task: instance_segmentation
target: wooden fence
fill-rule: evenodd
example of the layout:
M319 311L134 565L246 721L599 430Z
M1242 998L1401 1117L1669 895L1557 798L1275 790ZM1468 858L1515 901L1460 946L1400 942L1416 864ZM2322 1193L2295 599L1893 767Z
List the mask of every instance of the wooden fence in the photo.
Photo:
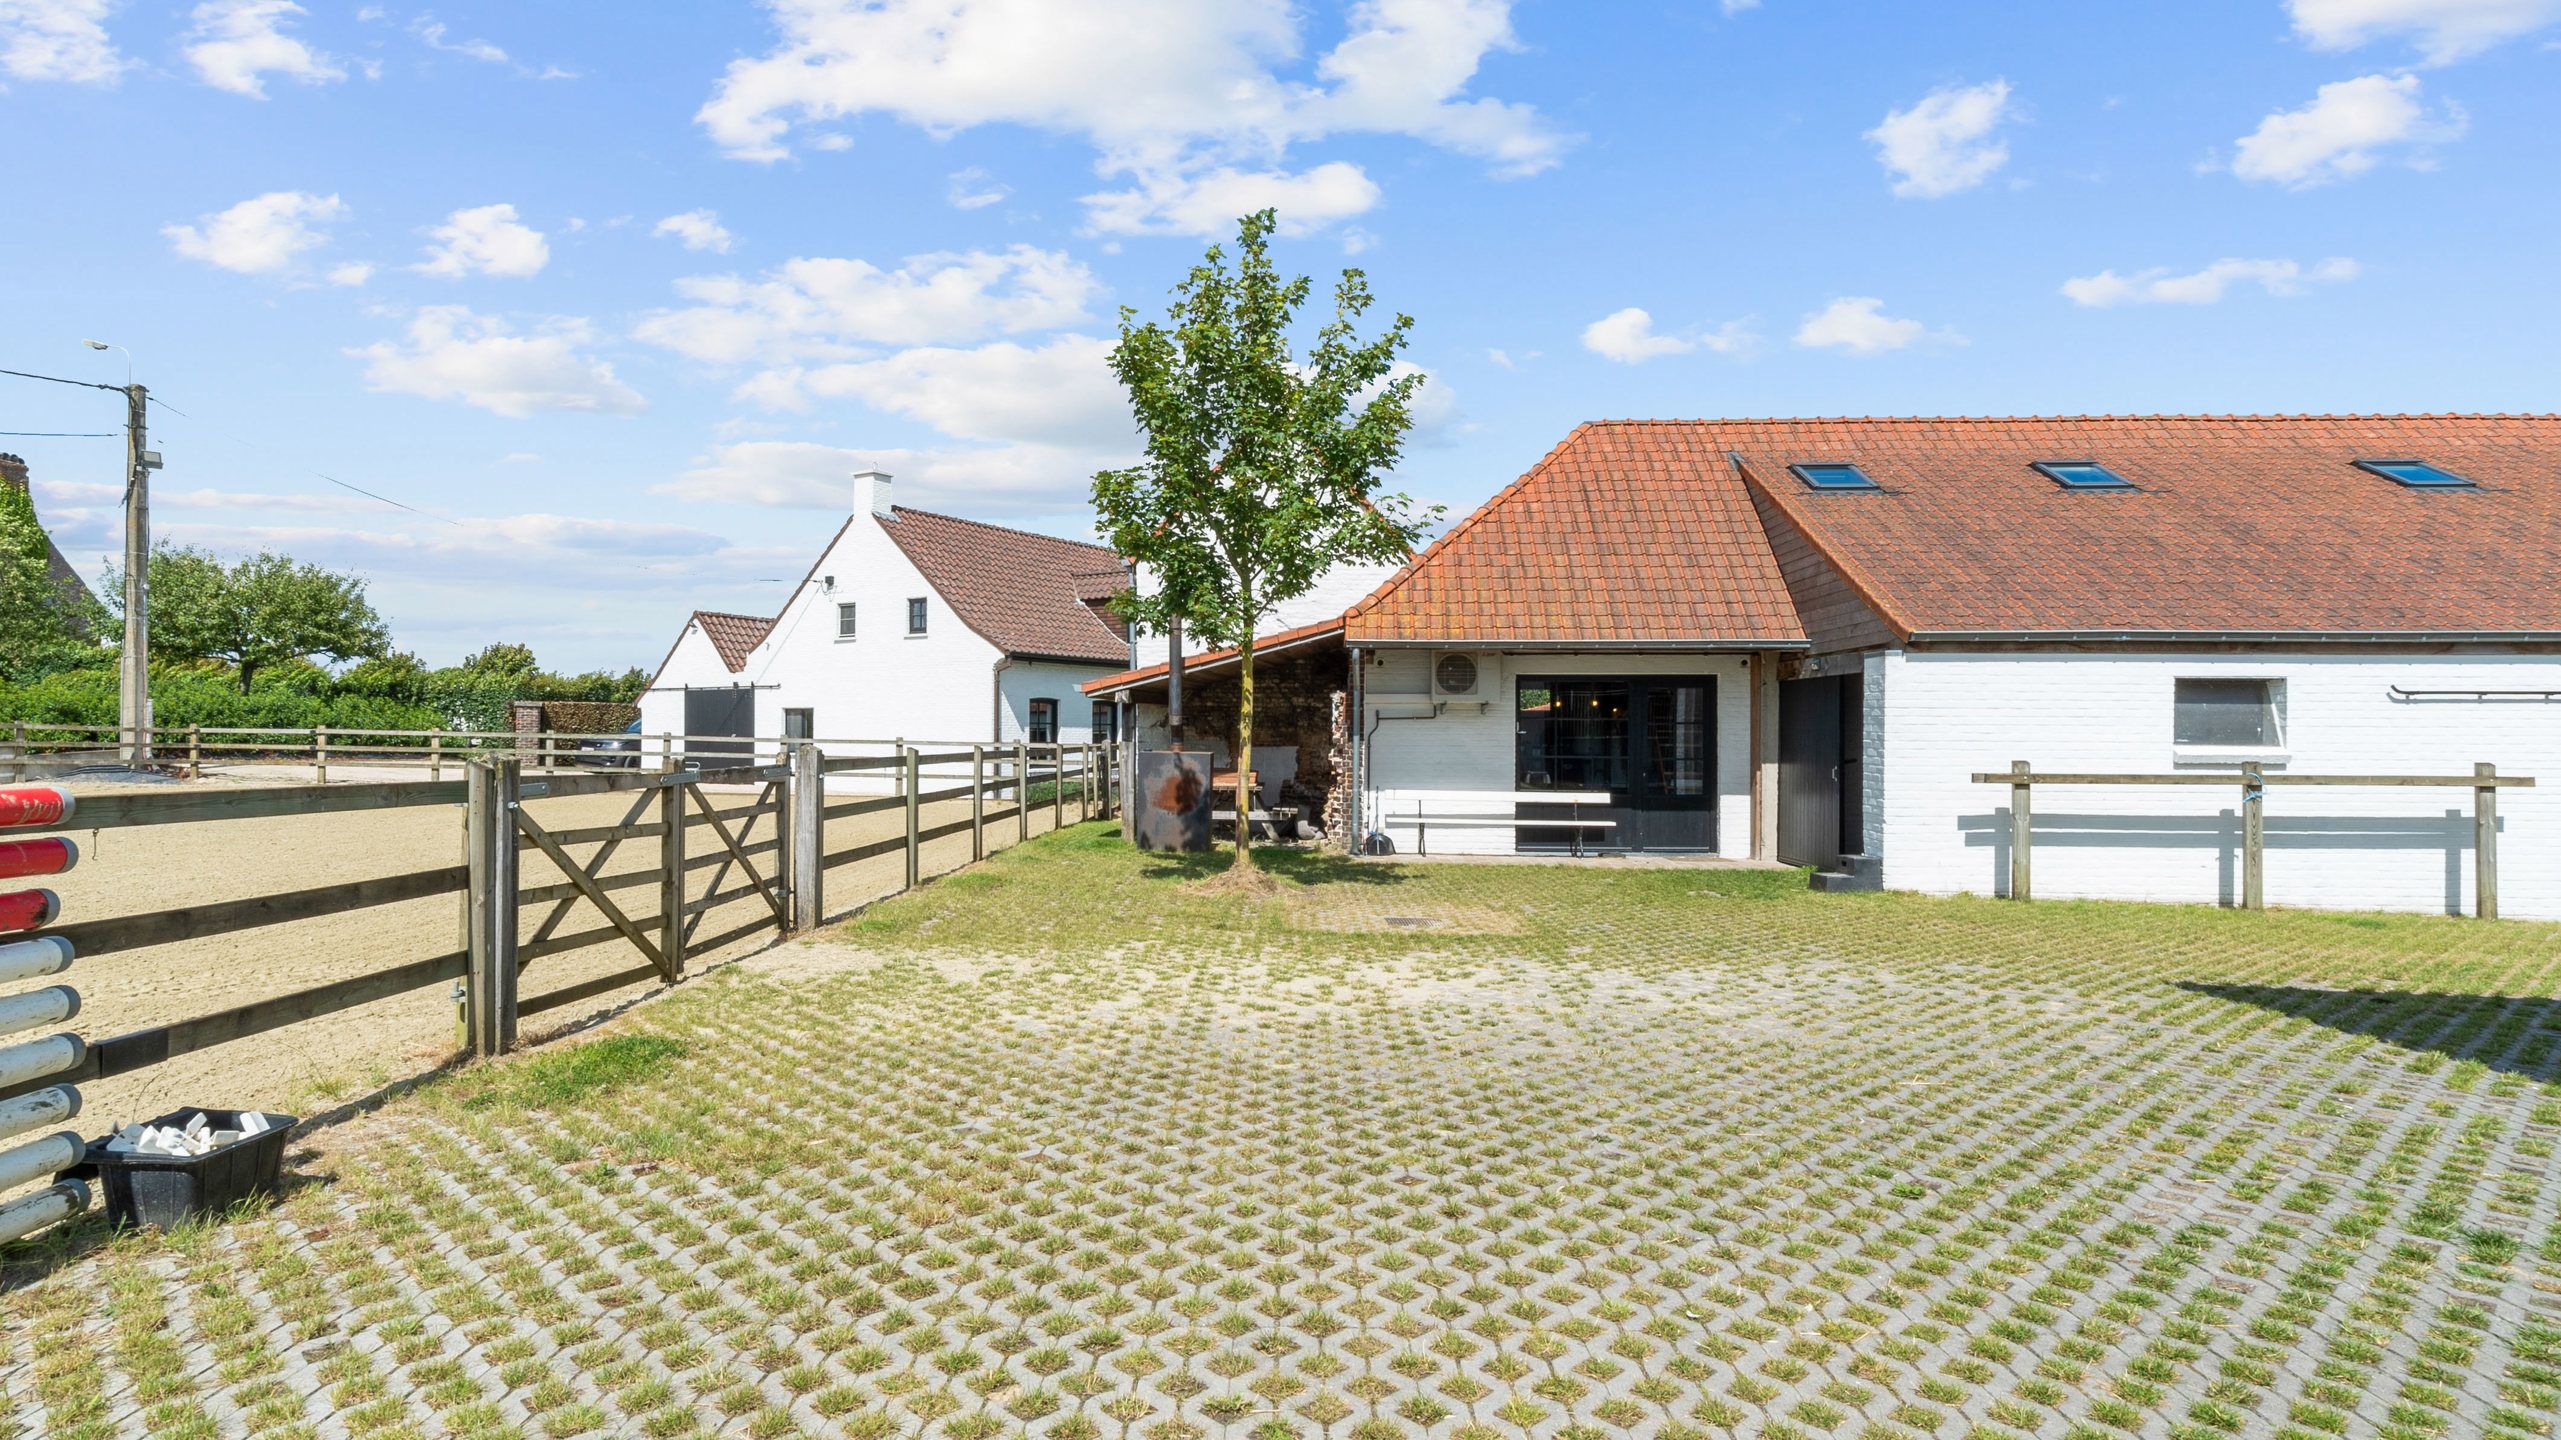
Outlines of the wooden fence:
M2014 761L2009 771L1974 773L1973 782L2011 786L2009 893L2013 900L2031 899L2032 788L2036 786L2239 786L2241 793L2241 907L2264 910L2264 796L2268 786L2419 788L2470 788L2474 793L2475 913L2485 920L2498 916L2497 793L2501 789L2535 786L2533 777L2499 776L2493 763L2477 763L2469 776L2323 775L2267 773L2259 763L2244 763L2237 772L2152 774L2035 772L2029 761Z
M318 783L328 783L329 766L371 762L427 766L433 779L442 779L446 765L497 754L510 754L534 768L599 767L666 769L699 761L706 755L780 759L790 741L771 738L620 732L604 733L389 729L190 726L150 728L153 764L198 778L207 763L309 763ZM11 783L56 774L68 768L117 763L133 730L119 727L12 721L0 746L0 769ZM899 740L816 739L820 747L900 746Z
M677 982L689 958L757 935L806 933L825 919L824 878L829 869L905 850L904 889L922 883L922 847L938 838L970 830L973 860L984 857L989 826L1013 819L1017 839L1028 838L1030 812L1043 803L1064 823L1072 790L1080 819L1109 812L1112 757L1108 746L902 747L896 755L826 757L820 742L756 740L779 760L712 768L533 773L513 754L468 760L462 779L83 795L69 821L11 832L81 831L442 805L463 810L464 863L132 916L77 921L47 929L83 957L215 937L416 899L453 895L463 912L464 947L358 976L89 1042L65 1035L80 1054L68 1068L0 1087L0 1104L43 1087L130 1074L174 1058L433 986L463 981L463 1031L472 1054L499 1054L515 1045L519 1020L651 980ZM598 945L628 945L640 964L529 997L519 991L524 972L538 959ZM574 828L545 823L527 807L537 801L606 793L632 797L618 823ZM825 819L895 809L904 810L903 834L824 853ZM830 801L826 777L881 768L895 771L902 793ZM710 911L748 898L759 902L751 919L716 935L698 933ZM972 800L968 819L922 826L922 804L958 796ZM551 884L523 885L518 859L539 850L565 877ZM925 792L922 768L971 762L969 783ZM655 846L649 865L608 876L606 863L631 842ZM657 891L656 912L636 921L615 897L642 888ZM565 930L582 904L601 924Z

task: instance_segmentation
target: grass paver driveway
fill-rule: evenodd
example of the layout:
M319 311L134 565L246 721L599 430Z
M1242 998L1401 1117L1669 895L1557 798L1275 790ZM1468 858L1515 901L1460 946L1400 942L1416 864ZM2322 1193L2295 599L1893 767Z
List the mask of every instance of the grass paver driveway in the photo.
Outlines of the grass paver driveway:
M1201 862L1136 855L1091 825L1069 830L638 1008L598 1032L451 1077L315 1138L283 1203L225 1225L99 1244L93 1229L22 1253L0 1340L0 1417L24 1435L678 1435L1491 1440L1723 1435L2545 1436L2560 1410L2561 927L2465 920L1810 894L1795 874L1722 870L1379 865L1281 855L1272 898L1201 892Z

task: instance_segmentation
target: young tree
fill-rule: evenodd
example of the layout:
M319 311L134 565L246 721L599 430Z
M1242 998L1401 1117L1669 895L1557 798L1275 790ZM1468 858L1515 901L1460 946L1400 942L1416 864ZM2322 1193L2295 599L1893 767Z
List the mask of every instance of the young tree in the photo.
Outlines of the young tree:
M1175 290L1167 325L1143 324L1125 306L1111 366L1127 390L1146 445L1142 465L1096 474L1091 495L1110 544L1153 574L1154 593L1125 597L1123 613L1160 631L1177 617L1209 644L1238 648L1237 844L1239 872L1249 869L1255 634L1278 605L1305 593L1333 563L1402 561L1438 508L1418 513L1409 497L1380 489L1402 446L1420 374L1395 369L1413 321L1402 315L1366 342L1354 330L1373 300L1363 272L1346 269L1334 288L1334 313L1303 360L1293 351L1292 325L1312 286L1308 278L1281 279L1267 251L1277 216L1268 209L1241 219L1235 269L1217 245Z
M104 614L85 590L55 574L50 565L51 547L35 513L29 492L21 485L0 483L0 679L34 678L103 654L91 637L100 632Z
M228 566L209 552L188 547L156 547L149 562L151 644L156 659L226 661L235 667L241 692L249 693L259 668L297 659L345 660L382 655L390 642L383 622L366 598L364 580L266 552ZM110 584L111 593L122 593L120 580Z

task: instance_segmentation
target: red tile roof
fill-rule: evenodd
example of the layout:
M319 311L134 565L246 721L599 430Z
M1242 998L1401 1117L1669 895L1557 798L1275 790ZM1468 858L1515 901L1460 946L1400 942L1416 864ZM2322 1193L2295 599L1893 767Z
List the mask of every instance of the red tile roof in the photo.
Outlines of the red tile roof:
M2561 597L2550 558L2561 553L2561 416L2416 415L1614 421L1586 424L1345 617L1351 643L1800 640L1804 635L1746 484L1789 521L1894 633L2561 634ZM2423 458L2478 482L2473 490L2416 492L2354 467L2355 459ZM2131 492L2070 492L2029 468L2037 460L2098 460L2137 487ZM1853 461L1880 485L1879 491L1814 493L1788 473L1789 464Z
M1695 445L1735 451L1749 477L1896 632L2239 632L2252 633L2561 632L2561 587L2553 583L2553 557L2561 552L2561 416L2183 416L1694 422ZM2419 492L2354 467L2355 459L2422 458L2478 482L2476 490ZM2136 487L2133 491L2069 492L2029 467L2038 461L2097 460ZM1790 463L1855 461L1880 491L1813 493L1787 471ZM1606 427L1656 437L1662 426Z
M698 610L691 617L702 629L729 670L734 673L742 669L753 650L770 631L776 622L774 618Z
M1413 564L1345 614L1350 643L1443 642L1686 644L1758 641L1802 645L1805 637L1749 496L1714 435L1693 422L1587 424L1579 427L1535 466L1424 551Z
M1109 548L900 507L878 522L962 622L1006 654L1120 666L1128 662L1128 643L1084 602L1097 572L1120 569L1120 560Z
M1342 635L1345 621L1336 618L1258 636L1255 643L1256 655L1292 649ZM1082 683L1079 688L1089 695L1120 691L1165 678L1170 663L1160 662ZM1240 651L1235 646L1186 656L1185 673L1219 669L1234 663Z

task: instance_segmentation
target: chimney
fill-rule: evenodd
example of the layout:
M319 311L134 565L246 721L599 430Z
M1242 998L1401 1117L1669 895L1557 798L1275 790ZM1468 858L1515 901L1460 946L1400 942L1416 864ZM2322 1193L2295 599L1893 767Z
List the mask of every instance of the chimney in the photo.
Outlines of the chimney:
M0 453L0 484L22 489L27 488L29 472L27 464L22 458L14 454Z
M892 518L892 478L888 473L875 470L867 470L854 473L856 509L885 519Z

